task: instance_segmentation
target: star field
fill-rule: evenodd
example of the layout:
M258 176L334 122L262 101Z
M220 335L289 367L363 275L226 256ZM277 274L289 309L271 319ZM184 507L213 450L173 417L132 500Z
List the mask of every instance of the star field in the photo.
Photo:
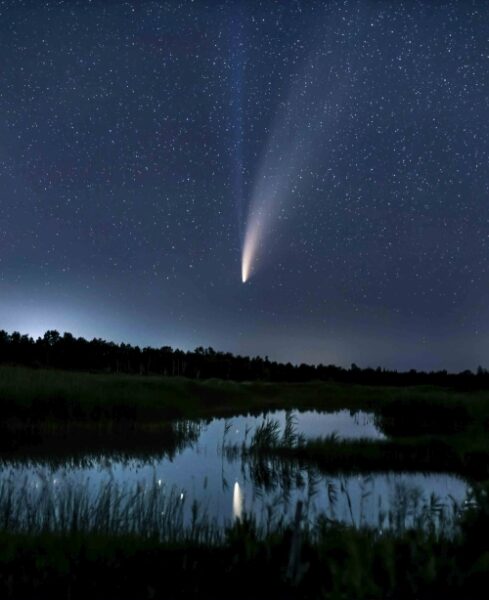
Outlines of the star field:
M488 364L489 348L489 89L489 5L475 1L214 2L20 1L0 1L0 328L38 335L47 328L145 345L204 346L287 361L456 370ZM279 179L277 207L256 274L245 286L241 284L241 253L248 209L256 187Z

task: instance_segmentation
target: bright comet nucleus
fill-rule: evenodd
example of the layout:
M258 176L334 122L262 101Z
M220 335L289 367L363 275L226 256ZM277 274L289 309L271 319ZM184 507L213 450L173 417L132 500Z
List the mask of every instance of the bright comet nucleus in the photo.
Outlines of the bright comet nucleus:
M246 231L242 254L242 282L246 284L251 274L253 264L256 258L257 248L258 245L260 228L259 223L253 221Z

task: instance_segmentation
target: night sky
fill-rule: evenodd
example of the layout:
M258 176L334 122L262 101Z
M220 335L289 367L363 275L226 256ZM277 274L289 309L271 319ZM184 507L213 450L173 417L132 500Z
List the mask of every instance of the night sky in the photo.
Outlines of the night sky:
M332 2L294 1L162 2L3 0L0 11L0 328L38 336L49 328L135 344L191 349L200 346L294 362L455 370L489 365L489 1L354 1ZM242 253L250 235L254 246L249 280L242 284Z

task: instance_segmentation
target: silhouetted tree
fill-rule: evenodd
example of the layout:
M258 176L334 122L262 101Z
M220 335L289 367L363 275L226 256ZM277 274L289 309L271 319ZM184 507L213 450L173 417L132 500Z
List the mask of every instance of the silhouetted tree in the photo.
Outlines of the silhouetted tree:
M79 370L150 375L183 376L193 378L217 378L252 381L256 380L302 382L316 380L375 385L401 386L412 385L439 385L462 389L489 389L489 372L480 365L475 374L468 370L458 374L450 374L445 370L434 372L420 372L413 369L404 373L380 368L361 368L353 363L349 369L332 365L315 365L271 362L268 357L246 357L199 346L193 351L185 351L165 346L158 348L132 346L124 343L118 344L95 338L90 341L67 332L62 335L56 330L50 330L36 340L15 331L10 334L0 329L0 363Z

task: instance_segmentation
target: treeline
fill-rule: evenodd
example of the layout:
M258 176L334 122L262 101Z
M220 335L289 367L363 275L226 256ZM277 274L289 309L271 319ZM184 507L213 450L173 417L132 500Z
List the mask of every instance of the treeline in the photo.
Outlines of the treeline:
M466 389L489 389L489 372L480 366L475 373L469 370L456 374L443 371L422 372L414 370L401 372L379 368L360 368L354 364L348 369L332 365L315 365L271 362L267 357L248 357L201 347L191 351L184 351L166 346L160 348L140 347L122 343L118 344L95 338L90 341L67 332L62 335L57 330L51 330L35 340L28 335L0 330L0 364L15 364L33 367L149 375L153 374L203 379L216 378L240 381L266 381L303 382L317 380L374 385L436 385Z

